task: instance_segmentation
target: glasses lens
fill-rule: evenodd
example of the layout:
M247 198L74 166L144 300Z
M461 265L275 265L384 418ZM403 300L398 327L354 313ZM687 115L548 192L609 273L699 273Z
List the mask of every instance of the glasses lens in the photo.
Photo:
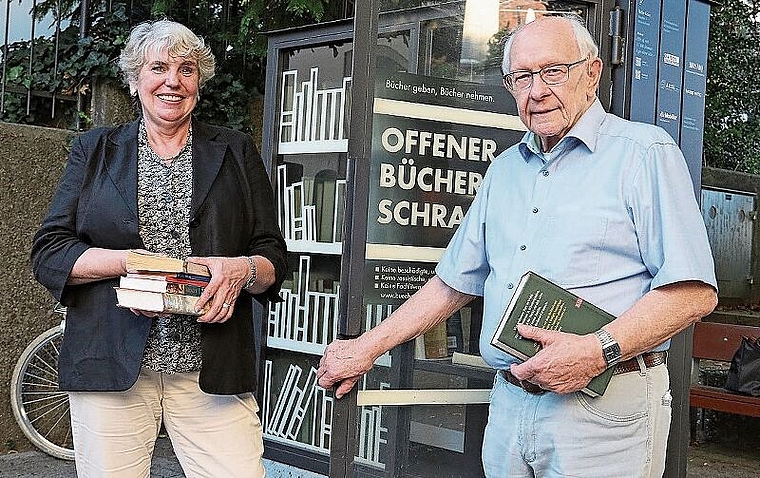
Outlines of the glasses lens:
M532 73L525 71L519 71L517 72L513 72L507 75L509 85L511 89L516 90L528 89L531 85L533 76Z
M539 73L543 81L548 85L557 85L566 82L568 79L568 75L569 69L567 65L554 65L547 67L543 68Z

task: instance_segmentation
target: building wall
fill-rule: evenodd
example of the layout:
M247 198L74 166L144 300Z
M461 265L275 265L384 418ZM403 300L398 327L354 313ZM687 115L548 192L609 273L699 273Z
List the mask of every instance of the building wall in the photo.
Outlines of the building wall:
M0 268L3 272L0 277L0 390L0 424L0 453L13 449L26 450L32 448L16 424L10 407L9 394L9 385L15 362L25 347L39 334L61 320L48 315L55 302L48 292L34 281L29 267L29 253L33 235L45 213L64 166L70 142L74 135L70 131L22 125L0 123L0 222Z

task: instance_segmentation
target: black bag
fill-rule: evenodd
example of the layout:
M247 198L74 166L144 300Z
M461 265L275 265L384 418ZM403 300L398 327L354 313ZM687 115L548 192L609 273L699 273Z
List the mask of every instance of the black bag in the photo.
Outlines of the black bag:
M750 395L756 397L760 397L760 338L742 337L742 341L740 346L733 356L726 383L724 387L728 390L745 395Z

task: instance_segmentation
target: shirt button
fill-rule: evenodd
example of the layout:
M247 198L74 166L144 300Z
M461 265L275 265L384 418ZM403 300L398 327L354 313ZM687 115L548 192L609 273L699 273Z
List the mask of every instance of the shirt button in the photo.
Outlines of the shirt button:
M520 248L520 250L526 250L526 245L521 245Z
M512 289L514 287L513 283L508 283L507 285L507 289Z
M535 213L533 214L538 213L539 209L535 207L532 210L532 212Z
M545 170L542 173L545 177L549 175L549 171Z

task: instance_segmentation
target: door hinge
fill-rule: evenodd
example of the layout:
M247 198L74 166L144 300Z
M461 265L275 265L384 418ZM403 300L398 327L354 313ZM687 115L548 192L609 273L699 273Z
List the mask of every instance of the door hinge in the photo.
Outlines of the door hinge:
M624 39L623 35L624 31L624 18L623 16L624 12L620 6L617 6L609 12L610 16L609 29L609 35L611 39L611 53L610 64L613 66L622 65L624 58Z

